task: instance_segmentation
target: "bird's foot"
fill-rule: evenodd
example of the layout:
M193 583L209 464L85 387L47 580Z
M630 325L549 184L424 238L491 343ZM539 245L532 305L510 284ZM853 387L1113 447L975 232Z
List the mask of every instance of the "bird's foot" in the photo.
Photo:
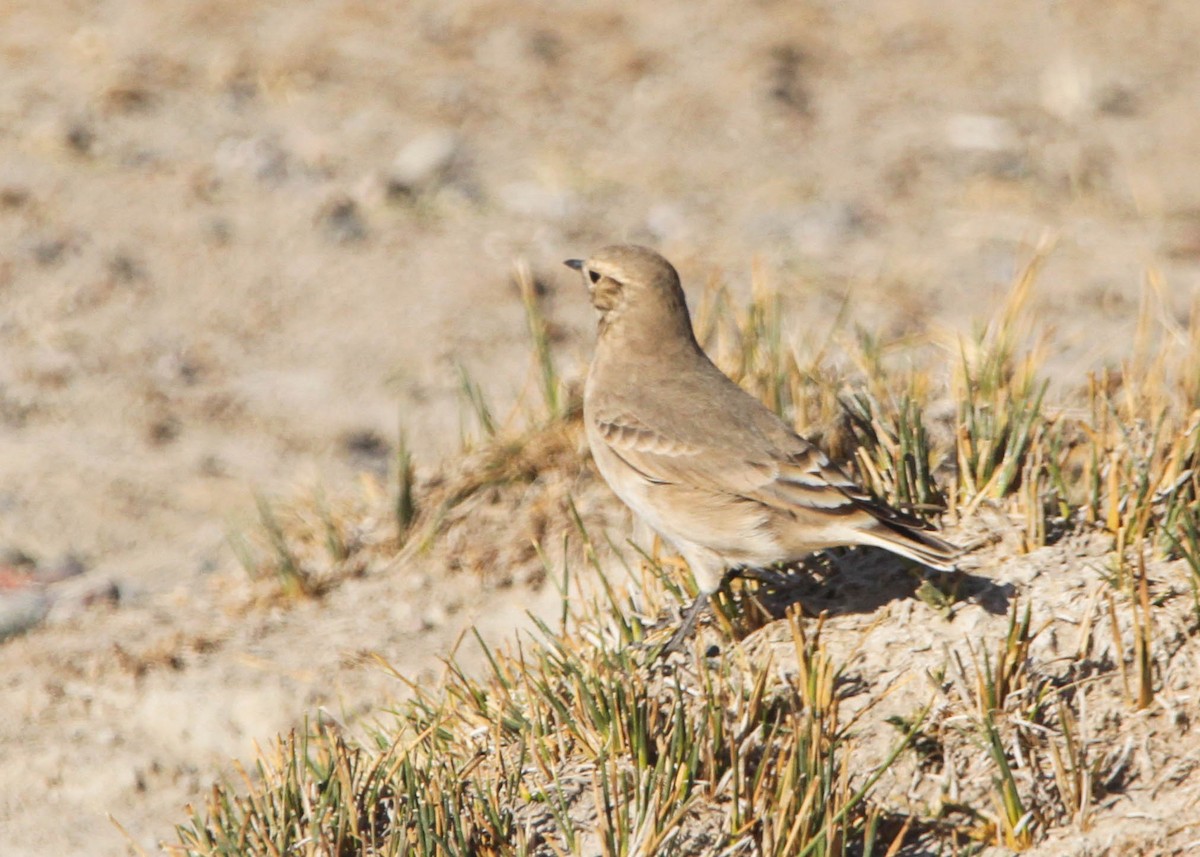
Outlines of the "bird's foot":
M694 633L700 614L709 604L709 597L707 593L701 592L684 613L679 626L669 640L659 652L658 657L662 658L674 652L682 652L685 641Z
M770 587L780 588L790 585L793 581L793 577L786 572L770 568L748 567L743 567L735 570L734 575L743 579L752 580Z

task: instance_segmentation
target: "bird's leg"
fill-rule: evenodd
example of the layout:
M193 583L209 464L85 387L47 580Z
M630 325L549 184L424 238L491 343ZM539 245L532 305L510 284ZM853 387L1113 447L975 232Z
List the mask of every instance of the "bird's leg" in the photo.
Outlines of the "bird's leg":
M692 635L696 627L700 614L709 604L710 593L701 592L683 614L680 624L660 653L660 657L675 652L682 652L684 641Z
M739 575L745 570L741 567L737 567L727 570L717 590L713 592L700 592L692 603L683 614L680 625L660 653L660 657L664 656L673 652L681 652L684 641L694 633L700 615L706 607L710 606L710 598L721 590L727 588L730 580Z

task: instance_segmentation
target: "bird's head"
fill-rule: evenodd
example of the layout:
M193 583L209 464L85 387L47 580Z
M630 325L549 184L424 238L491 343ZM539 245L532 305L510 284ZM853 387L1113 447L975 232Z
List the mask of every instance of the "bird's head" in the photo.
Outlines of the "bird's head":
M686 333L687 340L692 338L691 324L684 295L676 269L662 256L653 250L635 245L613 245L598 250L586 260L567 260L564 264L581 272L593 304L600 314L599 327L602 337L615 329L622 330L635 339L674 336Z

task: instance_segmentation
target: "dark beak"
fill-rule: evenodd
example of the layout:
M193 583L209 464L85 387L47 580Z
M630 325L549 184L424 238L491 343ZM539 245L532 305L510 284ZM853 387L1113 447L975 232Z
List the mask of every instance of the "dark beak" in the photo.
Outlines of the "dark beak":
M563 262L564 265L577 271L582 271L584 264L584 260L574 259L570 259Z

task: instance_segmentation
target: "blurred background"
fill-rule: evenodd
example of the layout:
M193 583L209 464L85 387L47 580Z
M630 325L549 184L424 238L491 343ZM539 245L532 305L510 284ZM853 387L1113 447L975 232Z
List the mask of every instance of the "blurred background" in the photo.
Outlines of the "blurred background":
M317 483L333 494L350 489L360 472L386 472L401 424L425 461L457 451L463 410L458 366L466 368L502 411L530 381L529 340L513 264L530 265L568 378L583 375L594 323L581 286L559 261L620 240L651 244L677 263L693 296L714 279L748 292L752 268L789 301L800 340L811 320L845 306L852 322L891 338L918 331L966 332L994 306L1041 241L1052 243L1035 300L1055 332L1055 362L1074 378L1125 353L1145 283L1160 289L1167 312L1186 318L1200 284L1200 6L1181 0L814 2L565 3L198 0L184 4L129 0L57 4L4 0L0 7L0 539L0 566L101 580L124 604L193 596L199 580L230 563L224 534L252 505L252 493ZM94 810L102 798L54 768L43 780L51 804ZM208 775L194 763L193 777L158 781L164 806L179 806ZM0 804L5 829L36 827L28 794ZM26 720L0 741L18 741L46 717L47 693L24 698ZM7 687L26 686L31 655L27 649L4 662ZM87 721L89 706L66 705L53 717L63 735ZM104 841L95 853L120 847L107 823L87 816ZM136 776L118 789L129 806L143 804ZM44 652L57 637L22 642ZM242 748L214 739L213 754Z

